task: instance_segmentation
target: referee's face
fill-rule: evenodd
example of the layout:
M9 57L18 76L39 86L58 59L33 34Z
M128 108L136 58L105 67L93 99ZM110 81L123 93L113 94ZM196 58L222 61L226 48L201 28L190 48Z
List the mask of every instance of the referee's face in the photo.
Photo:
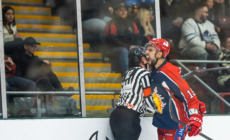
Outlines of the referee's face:
M152 66L153 65L156 63L156 57L155 56L156 52L156 48L151 46L149 46L146 51L147 61L148 65Z

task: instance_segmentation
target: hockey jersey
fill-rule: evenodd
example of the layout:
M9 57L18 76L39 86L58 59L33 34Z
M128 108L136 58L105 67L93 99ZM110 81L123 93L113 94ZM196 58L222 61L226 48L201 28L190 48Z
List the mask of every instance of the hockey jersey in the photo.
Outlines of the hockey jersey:
M188 18L184 23L181 30L182 30L182 34L181 39L179 43L179 49L182 49L190 47L199 46L205 48L206 44L206 42L214 43L219 49L220 47L220 41L216 32L214 28L214 26L211 22L207 20L203 23L198 23L192 18ZM203 36L203 40L202 41L201 36Z
M169 102L170 94L174 93L172 101L173 110L178 119L185 123L187 123L189 118L191 114L197 114L199 109L199 101L194 93L185 80L181 78L180 69L165 60L163 64L158 68L155 70L151 72L151 87L152 93L156 93L157 97L158 96L161 103L162 114L158 113L155 113L153 117L153 125L159 128L166 129L176 129L185 127L171 119L169 111Z

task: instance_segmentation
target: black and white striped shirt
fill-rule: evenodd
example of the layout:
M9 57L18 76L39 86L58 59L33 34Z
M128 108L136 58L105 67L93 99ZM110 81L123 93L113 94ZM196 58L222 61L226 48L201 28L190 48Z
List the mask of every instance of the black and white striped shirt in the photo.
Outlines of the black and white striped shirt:
M117 101L116 106L123 106L128 108L129 109L133 109L133 110L142 114L144 114L148 109L146 108L154 108L153 99L151 92L150 81L150 73L145 69L140 66L136 66L128 71L126 73L122 79L122 83L121 94L120 94L118 102Z

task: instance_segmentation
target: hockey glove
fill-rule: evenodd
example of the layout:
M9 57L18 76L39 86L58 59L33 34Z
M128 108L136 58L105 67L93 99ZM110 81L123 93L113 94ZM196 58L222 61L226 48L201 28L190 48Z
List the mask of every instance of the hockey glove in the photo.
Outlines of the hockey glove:
M188 132L189 137L198 135L201 131L202 129L202 125L203 121L202 116L201 114L192 114L189 119L189 121L187 125L191 127L189 134Z
M207 112L206 111L206 108L205 103L200 101L199 104L199 110L204 116Z

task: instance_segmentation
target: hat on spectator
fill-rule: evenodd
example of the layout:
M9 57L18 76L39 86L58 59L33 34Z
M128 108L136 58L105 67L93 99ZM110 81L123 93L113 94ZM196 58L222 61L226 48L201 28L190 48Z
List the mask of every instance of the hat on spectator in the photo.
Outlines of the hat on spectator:
M28 37L24 40L24 44L28 45L32 45L36 44L41 45L40 43L36 41L33 37Z
M119 3L114 3L114 8L113 6L114 10L117 10L121 8L122 7L128 8L126 7L128 6L124 4L126 3L120 2L122 3L117 2Z

